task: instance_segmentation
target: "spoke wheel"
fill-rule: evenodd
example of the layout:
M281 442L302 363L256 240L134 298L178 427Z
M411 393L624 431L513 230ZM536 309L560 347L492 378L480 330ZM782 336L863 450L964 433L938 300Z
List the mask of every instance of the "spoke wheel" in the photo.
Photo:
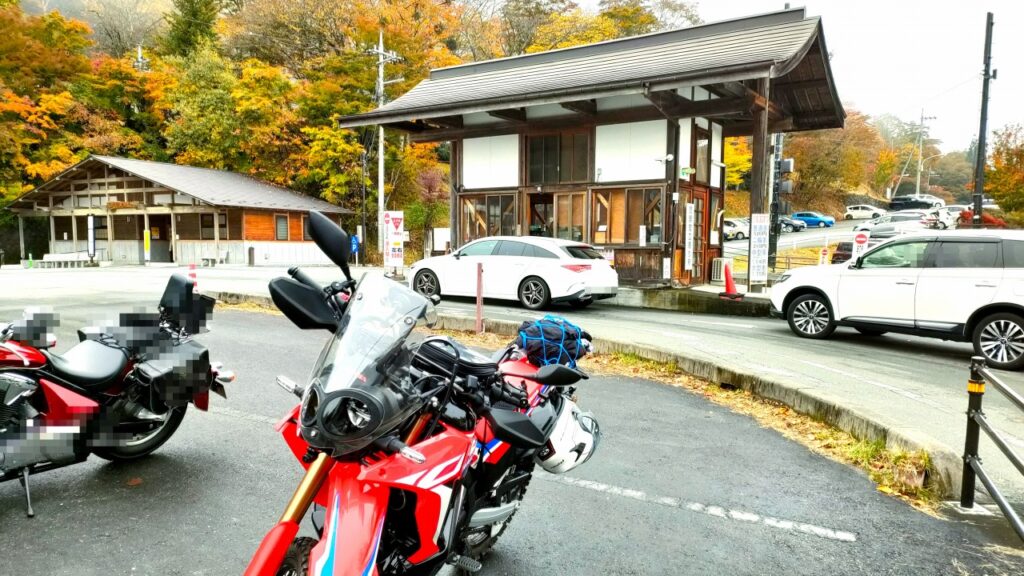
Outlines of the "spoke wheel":
M808 294L799 297L793 301L789 307L787 316L791 330L799 336L807 338L822 339L828 337L835 329L835 325L830 308L822 296L815 294Z
M537 310L545 308L550 301L550 293L547 284L541 279L537 277L529 277L522 282L519 291L520 300L523 306L532 310Z
M416 274L414 281L414 287L416 291L428 297L436 295L440 295L439 282L437 277L431 270L423 270Z
M987 363L993 367L1003 369L1018 369L1024 366L1024 319L1014 314L1008 313L999 313L987 317L980 322L975 330L974 339L974 348L977 353L984 356Z

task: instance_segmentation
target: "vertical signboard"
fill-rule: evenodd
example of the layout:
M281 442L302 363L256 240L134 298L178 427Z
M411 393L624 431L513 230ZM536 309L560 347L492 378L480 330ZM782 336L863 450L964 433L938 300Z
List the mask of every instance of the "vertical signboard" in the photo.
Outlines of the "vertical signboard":
M94 215L87 215L87 253L90 260L94 259L96 255L95 236L95 228Z
M694 265L694 228L695 208L693 203L686 203L685 208L684 241L684 270L689 271L693 271Z
M148 263L151 259L151 233L148 228L143 231L144 251L144 261Z
M851 261L856 262L857 259L864 255L867 249L870 236L870 231L859 231L855 234L851 254Z
M404 247L403 243L404 231L404 211L385 211L384 216L384 222L385 254L384 263L385 267L394 267L399 268L404 266Z
M749 253L749 282L762 284L767 282L768 276L769 238L770 220L769 214L751 214L750 246Z

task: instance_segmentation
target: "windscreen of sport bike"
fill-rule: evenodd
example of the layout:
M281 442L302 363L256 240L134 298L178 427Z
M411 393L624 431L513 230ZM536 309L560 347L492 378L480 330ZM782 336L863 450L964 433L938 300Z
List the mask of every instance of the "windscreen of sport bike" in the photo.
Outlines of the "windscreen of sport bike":
M313 372L313 377L318 378L325 394L348 387L373 385L377 379L372 372L381 373L386 366L375 366L403 344L413 329L419 324L432 324L435 314L432 303L421 295L399 283L380 276L368 275L359 284L348 305L338 330L330 344L324 351Z

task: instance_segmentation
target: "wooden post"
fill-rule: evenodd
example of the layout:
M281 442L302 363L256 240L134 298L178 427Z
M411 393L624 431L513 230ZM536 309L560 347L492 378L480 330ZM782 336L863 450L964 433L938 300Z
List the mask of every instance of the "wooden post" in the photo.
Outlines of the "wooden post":
M216 210L213 215L214 236L215 248L214 259L214 263L219 263L220 256L219 251L219 243L220 239L219 228L219 220L220 212ZM290 228L290 214L289 216L289 230Z
M177 246L177 241L176 222L177 216L174 212L173 206L170 209L171 230L170 232L171 236L170 241L171 241L172 261L178 263L179 257Z
M115 225L113 213L108 210L107 213L107 227L108 231L107 248L107 259L112 262L114 261L113 243L115 239Z
M18 217L19 242L20 250L20 256L19 260L27 259L27 254L25 246L24 231L24 217L19 214Z
M768 127L769 77L764 77L756 81L756 100L751 110L753 119L753 139L752 162L749 206L751 215L765 212L765 200L767 195L768 173L767 159ZM752 267L750 260L752 253L752 237L748 241L748 273L747 278L748 292L760 292L761 288L752 284L750 271Z
M72 241L72 253L77 253L77 242L78 238L77 233L77 217L74 213L71 215Z
M50 239L49 252L54 254L56 238L55 223L55 219L51 211L50 220Z

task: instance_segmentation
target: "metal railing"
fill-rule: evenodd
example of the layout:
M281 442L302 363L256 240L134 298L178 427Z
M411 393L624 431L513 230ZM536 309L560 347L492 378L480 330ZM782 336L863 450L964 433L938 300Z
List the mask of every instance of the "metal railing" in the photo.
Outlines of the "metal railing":
M1024 541L1024 522L995 485L982 466L982 460L978 454L979 432L983 430L1023 476L1024 474L1024 462L1007 444L1003 438L989 423L982 409L982 402L986 384L990 384L1007 398L1019 409L1024 411L1024 398L1011 389L986 367L984 357L974 356L971 361L970 376L968 383L969 403L968 408L961 496L960 504L964 508L973 508L975 495L976 480L980 479L989 494L999 507L1019 537Z

